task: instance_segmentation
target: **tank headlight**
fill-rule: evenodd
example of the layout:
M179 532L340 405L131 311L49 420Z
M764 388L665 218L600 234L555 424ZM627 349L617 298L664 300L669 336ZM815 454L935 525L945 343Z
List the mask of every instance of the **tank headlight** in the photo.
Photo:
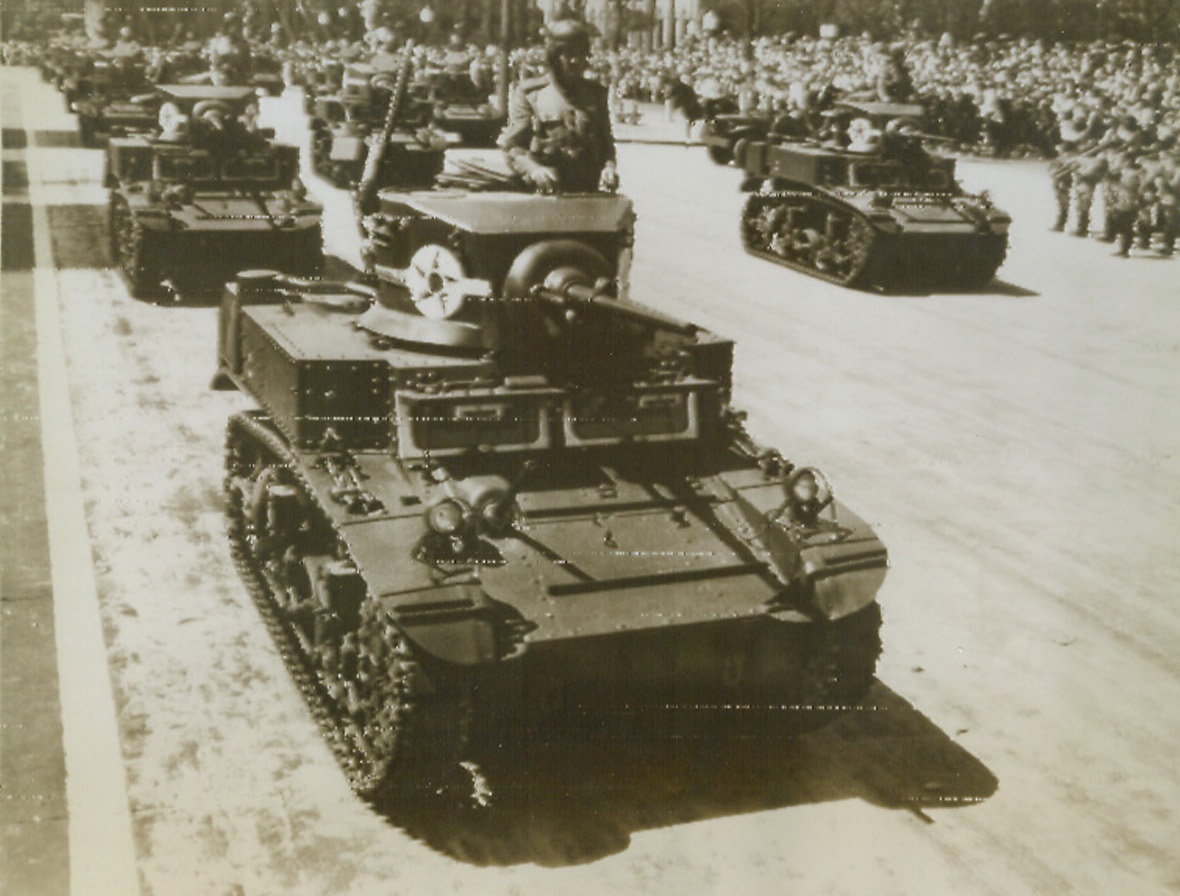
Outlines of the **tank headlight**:
M192 201L192 191L186 184L175 184L163 188L161 199L175 206L180 206Z
M296 199L301 201L306 198L308 190L306 186L300 177L296 176L292 181L290 188L292 194Z
M833 499L831 486L826 476L815 467L802 467L795 470L789 475L783 487L787 498L786 504L792 523L804 526L813 526L821 512L830 505Z
M815 500L819 493L819 484L813 471L808 468L804 468L791 478L790 485L790 496L794 502L805 502Z
M456 500L448 498L440 501L429 508L426 513L426 520L431 531L443 535L456 535L463 527L466 516L463 506Z

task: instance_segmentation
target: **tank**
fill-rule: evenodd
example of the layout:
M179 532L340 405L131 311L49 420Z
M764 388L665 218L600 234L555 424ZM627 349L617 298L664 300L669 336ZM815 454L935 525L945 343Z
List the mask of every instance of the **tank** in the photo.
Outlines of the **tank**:
M542 731L536 720L571 719L590 735L634 715L720 720L745 731L755 718L825 720L859 700L871 682L880 648L877 592L886 574L887 552L868 525L835 499L827 476L754 442L730 402L732 342L618 296L619 261L629 253L632 215L629 200L604 194L565 197L386 191L379 212L390 229L373 228L373 282L310 283L268 271L244 272L225 289L220 313L218 386L238 386L260 407L229 420L224 481L235 562L355 791L369 798L444 777L484 732Z
M977 289L990 282L1006 256L1010 216L994 206L988 194L966 194L955 180L955 160L927 152L920 126L921 106L867 102L839 104L837 113L847 116L851 135L849 142L806 140L775 142L757 139L737 144L735 161L747 172L742 188L750 193L742 211L741 238L749 253L843 286L888 289L926 288Z
M430 107L408 96L408 61L396 71L375 71L368 65L354 64L345 69L339 92L315 95L309 124L312 136L312 167L315 172L338 187L349 187L361 180L368 156L369 141L385 131L385 149L375 183L382 186L427 187L442 169L446 139L430 127Z
M468 73L444 70L433 70L420 73L411 88L413 95L431 109L433 125L452 136L453 145L473 148L488 148L493 147L506 122L506 115L492 100L488 90L483 90L474 83Z
M716 164L727 165L734 161L734 149L739 141L766 140L772 121L769 115L754 113L745 115L737 110L737 104L723 100L706 100L709 108L700 133L700 141L705 147L710 159Z
M100 145L103 139L150 131L156 123L158 101L144 63L139 55L103 54L93 58L74 82L67 96L70 109L77 115L80 144L84 147L92 148Z
M108 144L104 180L109 190L108 225L112 257L136 297L155 298L168 286L175 290L220 286L240 269L266 263L280 265L305 277L319 274L323 264L321 206L309 200L299 176L298 148L273 142L273 130L257 128L254 88L170 85L160 88L159 125L151 135L112 139Z

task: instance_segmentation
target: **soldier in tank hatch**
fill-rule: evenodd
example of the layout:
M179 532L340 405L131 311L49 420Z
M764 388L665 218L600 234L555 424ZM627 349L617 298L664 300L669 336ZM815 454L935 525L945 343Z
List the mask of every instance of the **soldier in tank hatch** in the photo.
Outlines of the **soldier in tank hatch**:
M618 183L614 142L611 130L607 88L584 77L591 42L586 26L577 20L561 19L549 26L546 44L546 74L517 84L509 101L508 122L498 141L512 170L535 189L544 192L586 192L615 189Z

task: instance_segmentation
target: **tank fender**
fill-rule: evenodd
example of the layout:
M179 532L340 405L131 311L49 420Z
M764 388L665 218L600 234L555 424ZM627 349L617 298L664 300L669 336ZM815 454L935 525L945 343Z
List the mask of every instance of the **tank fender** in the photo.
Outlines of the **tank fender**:
M852 614L872 603L884 579L888 565L886 549L866 525L840 503L833 506L835 518L841 521L812 527L800 527L782 523L783 516L777 509L767 512L764 508L770 495L779 493L777 486L738 490L727 484L741 518L735 533L767 560L776 577L791 590L801 589L809 609L832 621Z
M470 583L452 585L382 596L380 602L393 623L422 651L442 661L458 665L469 666L492 662L499 658L497 625L494 620L492 603L477 585Z
M805 548L801 556L801 567L811 586L810 604L827 619L833 621L849 616L873 603L886 575L888 566L885 547L873 536L865 537L850 538L846 541L815 545Z

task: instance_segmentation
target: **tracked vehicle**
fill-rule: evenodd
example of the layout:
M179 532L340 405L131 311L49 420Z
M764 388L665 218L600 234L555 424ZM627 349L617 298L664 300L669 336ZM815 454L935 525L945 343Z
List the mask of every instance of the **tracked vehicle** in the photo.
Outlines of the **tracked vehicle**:
M254 88L170 85L160 88L159 128L152 135L112 139L108 145L104 180L109 190L108 224L112 256L136 297L151 298L160 294L164 283L176 288L220 286L240 268L274 263L303 276L319 274L323 259L320 205L309 201L299 175L298 148L273 142L273 131L255 126Z
M371 798L400 783L430 781L461 759L472 734L551 713L606 721L625 713L803 716L826 718L859 698L871 682L880 646L877 592L887 569L886 550L865 523L834 499L826 476L754 443L730 403L732 342L617 296L616 281L630 248L632 211L626 198L602 194L558 197L485 193L386 191L371 222L374 283L313 283L266 271L243 272L222 296L217 385L241 387L261 407L228 423L225 484L233 550L244 578L354 789Z
M977 289L990 282L1006 256L1010 216L993 205L987 194L966 194L955 180L955 161L926 151L918 119L921 106L881 103L840 104L852 118L848 145L810 140L779 142L752 139L735 146L735 160L746 172L743 189L750 192L741 216L741 238L749 253L837 284L855 287Z
M505 112L492 102L488 92L479 88L465 72L434 70L418 74L411 88L412 94L431 110L433 125L451 135L456 145L474 148L493 147L506 122Z
M90 60L67 93L67 100L78 121L79 141L83 147L92 148L100 145L103 139L150 131L156 123L159 104L142 57L138 55L101 54Z
M712 161L720 165L728 165L734 161L734 150L739 141L766 140L772 123L771 115L757 113L745 114L738 111L735 103L724 101L708 101L714 108L705 119L701 130L700 139Z
M375 176L379 184L406 188L427 187L442 169L446 139L430 127L431 107L408 95L409 63L408 59L394 71L377 71L366 65L353 65L344 70L340 91L315 96L309 124L312 135L312 165L315 172L339 187L349 187L361 180L368 159L370 139L385 135L380 171Z

